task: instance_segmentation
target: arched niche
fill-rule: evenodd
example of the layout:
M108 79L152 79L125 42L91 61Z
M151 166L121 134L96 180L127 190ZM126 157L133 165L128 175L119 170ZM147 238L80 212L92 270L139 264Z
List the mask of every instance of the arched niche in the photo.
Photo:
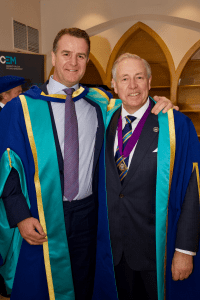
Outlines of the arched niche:
M88 62L85 74L81 80L80 83L99 85L104 85L106 80L106 76L104 71L102 67L98 61L92 53L91 52L89 58L90 58L89 62ZM48 79L54 72L54 68L53 66L49 74Z
M89 62L88 62L85 74L81 80L80 83L86 84L99 85L104 85L105 83L105 77L106 79L105 73L102 67L99 62L91 52L89 58L90 58Z
M50 72L48 76L48 81L49 79L52 74L53 76L54 71L54 67L52 67Z
M200 40L193 45L185 55L181 61L176 71L175 81L176 85L176 100L177 104L182 112L188 116L193 122L200 139L200 121L199 123L200 117Z
M156 32L142 22L138 22L129 29L120 39L114 48L110 57L107 68L106 75L106 83L110 88L110 84L112 76L111 74L112 68L114 62L120 54L127 52L133 53L138 55L146 60L150 63L152 70L152 88L149 95L161 95L165 96L170 97L170 91L172 79L175 73L175 68L173 60L168 48L164 42L159 36Z

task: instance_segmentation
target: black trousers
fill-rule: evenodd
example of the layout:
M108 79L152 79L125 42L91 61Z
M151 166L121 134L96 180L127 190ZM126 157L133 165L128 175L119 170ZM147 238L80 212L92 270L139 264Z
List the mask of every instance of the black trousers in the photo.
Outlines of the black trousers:
M5 283L3 278L0 274L0 295L4 296L4 297L8 296L7 293Z
M88 300L92 299L95 272L96 252L97 223L97 215L98 211L97 207L97 203L92 195L82 200L68 201L63 202L65 222L70 256L71 261L72 273L76 300Z
M130 268L125 259L124 253L120 262L116 267L115 265L115 274L119 300L156 300L158 299L157 294L157 282L156 271L135 271Z

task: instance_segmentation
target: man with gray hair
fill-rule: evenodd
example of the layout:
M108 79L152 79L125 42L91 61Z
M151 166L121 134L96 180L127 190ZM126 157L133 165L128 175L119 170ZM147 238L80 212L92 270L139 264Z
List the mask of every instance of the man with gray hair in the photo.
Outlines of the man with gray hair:
M162 114L155 115L151 113L154 103L153 99L149 95L152 80L150 64L136 55L127 53L120 56L114 64L112 72L113 76L112 82L115 92L123 102L116 100L110 107L107 118L110 122L107 131L106 156L106 176L108 215L111 243L118 296L120 300L129 299L141 299L162 300L166 295L168 299L199 299L200 293L195 286L199 277L195 276L198 268L193 270L193 259L198 248L199 198L198 182L199 178L198 165L200 156L198 138L191 120L179 112L170 110L166 115Z

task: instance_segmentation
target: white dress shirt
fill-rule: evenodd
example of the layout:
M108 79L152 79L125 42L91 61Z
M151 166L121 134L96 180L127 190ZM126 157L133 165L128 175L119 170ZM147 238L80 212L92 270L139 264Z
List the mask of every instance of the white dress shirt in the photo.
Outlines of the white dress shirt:
M126 116L133 116L137 118L131 123L132 127L132 132L133 132L144 114L148 108L150 99L148 98L145 104L138 110L133 114L128 113L123 106L122 104L122 108L121 112L122 120L122 130L125 126L126 122ZM114 156L116 153L117 148L118 146L118 131L116 131L116 133L114 145ZM133 148L129 156L128 164L127 168L129 168L137 143L136 144Z
M6 105L1 102L0 103L0 107L2 107L2 108Z
M96 138L96 134L98 123L96 109L84 99L80 99L75 102L75 107L78 123L79 149L79 191L77 195L73 200L78 200L87 197L92 194L92 174L94 158L94 150ZM65 103L51 102L54 117L60 145L62 154L64 158L64 139L65 117ZM51 75L48 85L47 83L47 89L49 94L65 94L63 90L67 87L54 80ZM76 85L72 87L76 90L80 87L77 83ZM64 196L63 201L67 200Z

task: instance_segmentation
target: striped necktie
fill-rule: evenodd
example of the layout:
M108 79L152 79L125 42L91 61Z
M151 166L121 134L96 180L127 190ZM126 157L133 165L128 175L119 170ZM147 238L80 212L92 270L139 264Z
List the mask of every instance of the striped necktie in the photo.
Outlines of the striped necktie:
M122 154L122 157L119 151L119 147L117 147L117 150L115 156L115 160L120 178L120 180L123 184L123 181L128 171L127 166L128 168L128 163L129 157L124 158ZM123 146L123 151L128 141L132 134L132 127L131 123L137 118L133 116L126 116L126 123L124 129L122 130Z
M76 113L75 108L75 104L72 99L72 94L75 90L72 88L62 90L68 95L65 102L65 121L64 156L64 196L71 202L78 193L79 189L79 153L78 130L78 125Z

